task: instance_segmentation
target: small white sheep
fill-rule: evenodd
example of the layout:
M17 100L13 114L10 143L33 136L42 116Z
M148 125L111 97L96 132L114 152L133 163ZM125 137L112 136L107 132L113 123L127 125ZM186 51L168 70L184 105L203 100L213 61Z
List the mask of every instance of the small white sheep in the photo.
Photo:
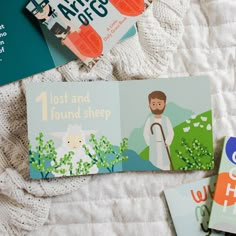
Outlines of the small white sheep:
M208 124L206 128L208 131L212 130L212 128L211 124Z
M190 131L190 127L188 126L189 127L185 127L184 126L183 131L186 133Z
M59 161L64 155L69 153L71 150L74 154L72 160L73 170L71 172L76 173L77 162L81 160L85 162L91 163L92 159L88 156L86 155L83 147L82 147L85 143L91 154L93 154L94 153L91 147L87 144L85 139L91 134L96 132L97 131L87 130L82 130L81 126L77 125L69 125L66 133L61 132L53 133L51 135L57 138L63 139L62 140L62 146L56 149L57 155L57 161ZM99 170L96 165L93 165L90 169L90 170L89 174L93 174L98 173ZM69 177L70 173L69 166L65 165L61 167L67 170L66 171L65 175ZM59 173L54 173L53 171L54 177L58 177L62 175ZM54 163L55 162L50 163L53 165Z
M207 117L202 116L200 117L202 121L206 122L207 121Z

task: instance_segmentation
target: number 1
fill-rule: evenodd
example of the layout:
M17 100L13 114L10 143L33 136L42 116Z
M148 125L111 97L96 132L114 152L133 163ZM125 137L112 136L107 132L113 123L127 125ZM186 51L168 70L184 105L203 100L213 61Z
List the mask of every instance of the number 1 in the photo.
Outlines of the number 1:
M47 121L48 117L48 113L47 98L47 94L46 92L42 92L36 99L36 102L42 102L42 119L43 121Z

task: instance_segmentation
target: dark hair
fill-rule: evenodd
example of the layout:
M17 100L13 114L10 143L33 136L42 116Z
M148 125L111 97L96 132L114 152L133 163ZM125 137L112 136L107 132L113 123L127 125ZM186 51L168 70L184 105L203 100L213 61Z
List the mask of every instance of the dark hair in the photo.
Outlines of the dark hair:
M57 22L53 25L53 26L50 31L54 33L52 34L58 35L63 33L67 34L65 33L69 33L66 31L68 30L63 27Z
M52 9L52 8L49 4L49 10L50 8L48 16L51 16L54 12L56 10ZM42 19L40 20L42 23L46 21L46 19Z
M160 91L154 91L148 95L149 104L151 101L151 99L155 99L156 98L161 100L165 100L163 101L166 102L166 96L164 92Z

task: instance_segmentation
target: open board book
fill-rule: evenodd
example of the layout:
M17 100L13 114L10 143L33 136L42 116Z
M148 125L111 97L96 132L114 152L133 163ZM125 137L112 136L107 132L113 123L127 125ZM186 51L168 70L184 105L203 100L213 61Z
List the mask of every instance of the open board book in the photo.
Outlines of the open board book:
M61 41L61 44L67 47L80 59L91 68L99 61L104 54L108 53L111 49L135 23L152 2L152 0L74 0L31 0L27 6L27 9L56 37Z
M129 171L199 170L211 170L214 166L212 132L212 117L209 81L207 77L191 77L189 78L155 79L139 81L105 82L93 82L65 83L61 82L49 83L30 83L27 87L27 106L29 150L30 174L32 178L43 178Z

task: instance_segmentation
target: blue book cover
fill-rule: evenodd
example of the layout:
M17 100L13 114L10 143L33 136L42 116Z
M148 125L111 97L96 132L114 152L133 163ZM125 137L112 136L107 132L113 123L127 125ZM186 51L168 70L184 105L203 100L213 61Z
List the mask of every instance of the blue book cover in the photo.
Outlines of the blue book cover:
M53 68L66 63L77 58L72 53L60 45L60 42L55 39L45 30L39 26L39 24L28 12L25 8L28 1L23 0L19 1L14 0L12 1L4 1L3 5L0 9L0 68L1 74L0 85L3 85Z

